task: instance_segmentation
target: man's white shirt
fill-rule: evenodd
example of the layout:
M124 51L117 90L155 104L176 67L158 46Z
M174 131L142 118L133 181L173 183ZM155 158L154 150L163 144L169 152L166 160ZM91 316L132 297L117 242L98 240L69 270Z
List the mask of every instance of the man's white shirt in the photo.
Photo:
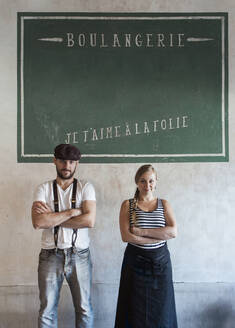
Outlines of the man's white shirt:
M51 210L54 211L54 202L53 185L53 181L48 181L38 186L34 194L34 201L41 201L45 203L50 206ZM77 186L76 201L76 208L81 207L83 201L90 200L96 201L94 186L92 184L86 181L82 180L78 180ZM73 183L64 191L57 183L58 200L59 204L59 211L63 211L71 208L71 201L72 197ZM73 228L68 228L60 227L58 235L58 242L57 247L62 249L71 247ZM47 229L43 229L41 243L41 247L44 249L51 249L55 248L54 237L54 228L49 228ZM77 239L75 245L80 251L89 247L89 239L88 228L78 229L77 235Z

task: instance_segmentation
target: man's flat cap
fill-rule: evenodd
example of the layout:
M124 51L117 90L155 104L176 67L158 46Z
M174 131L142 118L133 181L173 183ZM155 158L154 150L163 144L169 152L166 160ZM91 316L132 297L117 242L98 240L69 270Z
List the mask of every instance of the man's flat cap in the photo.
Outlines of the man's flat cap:
M69 160L73 160L75 161L80 160L81 156L81 153L79 149L73 145L67 144L60 144L56 146L54 150L54 155L56 159Z

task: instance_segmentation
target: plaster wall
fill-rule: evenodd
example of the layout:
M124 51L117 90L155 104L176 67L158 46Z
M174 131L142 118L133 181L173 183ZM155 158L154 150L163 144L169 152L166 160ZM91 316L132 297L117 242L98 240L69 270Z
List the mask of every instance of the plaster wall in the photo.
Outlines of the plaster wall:
M177 238L169 242L173 263L177 305L180 327L184 328L209 327L234 327L234 314L235 262L233 258L235 246L235 224L234 220L235 206L235 153L234 146L235 132L234 128L235 120L235 7L234 0L219 1L215 0L161 0L157 1L125 0L114 1L100 0L95 1L89 0L59 0L45 1L22 0L14 1L0 0L0 94L1 104L0 108L1 118L0 141L1 158L0 163L0 284L0 327L20 327L19 322L25 327L36 327L36 315L38 310L37 287L37 266L41 232L32 230L30 214L33 191L37 184L55 177L54 164L17 164L17 26L17 19L16 15L18 11L41 12L47 11L92 12L229 12L229 123L230 159L228 163L160 163L155 165L159 175L157 193L159 197L169 200L176 215L179 233ZM96 328L112 327L122 258L125 246L121 241L118 222L120 203L133 195L135 188L133 177L140 164L81 164L77 175L91 181L96 188L98 209L96 226L91 232L91 247L93 259L93 300L96 317ZM69 293L65 285L60 306L63 323L62 327L72 327L72 304L66 302Z

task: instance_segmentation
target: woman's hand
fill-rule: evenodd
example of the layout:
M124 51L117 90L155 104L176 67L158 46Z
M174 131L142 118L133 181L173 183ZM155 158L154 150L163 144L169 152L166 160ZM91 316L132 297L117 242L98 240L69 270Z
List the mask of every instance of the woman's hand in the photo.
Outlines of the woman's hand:
M162 241L168 240L177 236L177 227L175 217L173 213L173 211L170 205L166 200L162 200L162 204L163 202L165 216L166 226L162 227L150 228L139 228L135 226L130 227L130 232L133 234L138 237L147 238L153 238Z
M141 231L142 229L135 227L133 227L133 233L130 227L130 220L129 215L130 217L129 208L129 200L125 200L122 204L120 211L120 216L119 220L120 224L120 230L122 238L124 242L132 243L144 245L145 244L152 244L158 242L158 240L154 238L142 237L141 238ZM140 233L140 235L137 235L137 233Z
M131 226L130 230L131 232L132 233L137 236L143 236L144 234L143 235L143 230L142 229L135 226Z

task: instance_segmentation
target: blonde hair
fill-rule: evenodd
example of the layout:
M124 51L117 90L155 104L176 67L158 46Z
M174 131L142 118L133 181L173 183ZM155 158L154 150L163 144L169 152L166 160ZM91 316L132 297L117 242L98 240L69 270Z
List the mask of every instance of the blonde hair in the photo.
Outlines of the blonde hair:
M144 164L146 165L142 165L137 171L135 175L135 183L137 184L141 176L145 173L149 171L153 171L151 172L154 173L156 177L156 181L157 179L157 173L153 166L150 164ZM132 219L134 224L136 224L136 210L138 205L138 201L139 191L137 186L134 196L133 201Z

